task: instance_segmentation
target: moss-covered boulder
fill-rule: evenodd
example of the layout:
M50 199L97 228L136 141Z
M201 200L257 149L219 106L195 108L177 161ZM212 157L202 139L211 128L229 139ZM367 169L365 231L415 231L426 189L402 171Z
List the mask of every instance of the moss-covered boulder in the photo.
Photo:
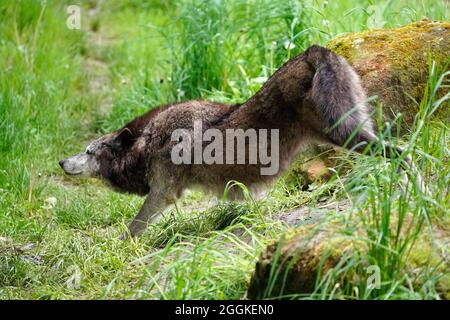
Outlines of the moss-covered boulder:
M397 270L400 274L397 278L403 278L405 282L396 285L408 287L413 286L415 293L430 290L430 281L434 282L433 286L439 299L450 299L450 275L448 267L449 255L448 248L450 230L441 228L423 229L419 234L414 235L416 228L423 222L419 216L409 213L400 217L396 211L391 211L387 242L377 245L378 240L385 230L377 229L376 221L367 221L368 211L358 211L350 216L343 212L336 216L313 223L290 229L286 234L271 242L261 254L255 266L247 291L247 298L252 299L277 298L291 298L324 294L335 299L344 299L358 298L358 293L354 289L370 292L369 284L373 284L374 269L378 268L379 284L375 290L391 291L389 270ZM286 221L291 220L286 216Z
M429 60L434 60L443 68L450 60L450 22L422 20L396 29L378 29L346 34L337 37L329 42L326 46L338 54L346 58L353 66L362 79L362 83L369 97L377 95L383 104L383 111L384 121L391 120L401 112L403 116L402 128L406 129L412 122L418 110L418 106L414 101L420 102L423 95L429 72Z
M248 299L259 299L272 297L283 298L293 294L297 295L312 293L316 286L317 277L322 278L343 259L347 259L356 256L363 248L363 242L337 231L338 226L332 223L322 225L309 225L290 230L287 235L278 240L271 243L261 255L257 263L248 288L247 295Z
M291 169L285 174L285 184L290 189L301 189L306 191L312 183L320 181L328 181L332 176L332 171L328 168L333 168L337 164L333 156L336 156L337 151L333 149L333 147L326 145L321 145L312 147L299 154L295 162L291 165Z

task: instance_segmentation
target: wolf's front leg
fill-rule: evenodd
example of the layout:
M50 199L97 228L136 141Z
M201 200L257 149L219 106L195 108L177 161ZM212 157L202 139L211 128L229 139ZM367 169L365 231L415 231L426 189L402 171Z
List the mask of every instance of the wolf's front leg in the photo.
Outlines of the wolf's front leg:
M128 232L122 235L120 239L125 239L129 235L133 237L136 237L142 234L150 223L155 220L162 211L166 208L169 203L169 201L167 197L161 193L157 194L150 192L145 201L142 207L139 212L128 226Z

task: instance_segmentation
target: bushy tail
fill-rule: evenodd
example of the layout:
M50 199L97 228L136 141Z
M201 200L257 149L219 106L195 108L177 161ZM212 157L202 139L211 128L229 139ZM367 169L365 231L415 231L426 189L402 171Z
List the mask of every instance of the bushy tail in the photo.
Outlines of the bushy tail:
M355 71L345 59L325 48L317 46L313 46L305 51L306 61L315 69L310 96L316 110L325 122L327 129L326 135L331 142L337 145L360 152L364 151L368 144L372 147L371 151L379 150L376 146L379 142L386 151L385 156L389 158L397 156L403 152L402 148L393 146L388 142L379 140L375 132L371 116L367 107L367 99L359 77ZM405 160L405 166L415 173L416 182L422 190L426 190L411 157L408 155Z
M325 48L317 46L312 46L305 52L307 61L312 65L315 70L315 74L312 81L311 98L314 103L318 113L322 116L325 121L328 128L327 136L336 144L342 146L349 140L350 147L370 137L375 136L372 122L366 104L367 98L361 85L359 77L346 60ZM350 138L354 135L353 139Z

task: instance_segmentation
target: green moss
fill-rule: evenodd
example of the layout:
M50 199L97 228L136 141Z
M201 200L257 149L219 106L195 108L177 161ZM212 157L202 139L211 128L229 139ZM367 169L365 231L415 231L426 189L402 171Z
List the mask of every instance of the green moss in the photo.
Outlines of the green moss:
M351 62L375 55L384 58L389 61L398 61L400 64L406 62L402 59L407 59L407 62L412 62L412 65L417 67L422 63L426 63L426 59L423 55L429 48L434 58L438 60L447 60L450 46L450 23L426 20L422 20L396 29L375 29L342 35L330 41L326 46L337 53L345 57ZM415 58L419 58L419 61L411 61ZM441 50L442 47L447 50Z
M376 29L342 35L330 41L326 46L348 60L355 68L362 79L369 96L378 95L385 106L389 107L392 111L392 115L402 113L407 123L411 123L417 111L417 105L412 101L411 97L418 101L423 97L424 87L427 81L430 59L436 61L439 66L444 66L449 62L450 50L450 23L437 21L421 20L396 29ZM393 119L391 115L386 115L388 119Z

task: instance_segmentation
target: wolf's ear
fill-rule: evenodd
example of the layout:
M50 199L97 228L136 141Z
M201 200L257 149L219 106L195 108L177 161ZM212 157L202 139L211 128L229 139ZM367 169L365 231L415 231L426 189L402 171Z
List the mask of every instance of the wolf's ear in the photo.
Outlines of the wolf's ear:
M121 150L129 148L134 142L134 136L132 132L129 128L123 128L117 135L113 140L111 144L112 147L117 150Z

